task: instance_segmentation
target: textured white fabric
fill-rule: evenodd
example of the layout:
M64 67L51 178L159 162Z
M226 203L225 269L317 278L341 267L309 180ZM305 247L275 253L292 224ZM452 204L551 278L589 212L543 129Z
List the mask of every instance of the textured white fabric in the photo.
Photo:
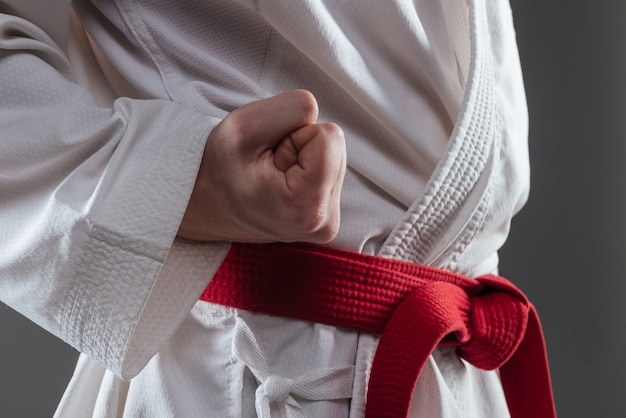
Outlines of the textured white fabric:
M333 246L440 266L471 275L497 271L497 250L507 237L510 218L524 203L528 189L525 100L508 2L473 0L469 11L464 1L216 0L76 1L75 8L90 37L97 61L114 94L96 73L83 38L74 35L68 60L64 51L68 36L67 21L59 18L54 25L32 1L0 2L0 60L0 195L0 298L88 355L82 356L56 416L247 417L270 411L272 416L361 417L364 411L367 381L378 338L353 331L281 318L273 318L195 301L228 250L228 244L197 245L173 240L188 198L208 132L224 115L237 106L293 88L308 88L319 99L320 119L338 122L346 133L349 163L342 198L342 228ZM429 360L415 390L410 416L445 417L507 416L506 407L497 374L480 371L464 363L450 350L438 350ZM329 386L310 379L318 371L353 370L351 399L328 395ZM244 355L236 342L242 329L255 350ZM304 376L307 384L303 393L294 386ZM50 2L65 12L69 14L67 2Z
M194 248L185 252L192 261L179 267L182 277L159 275L174 238L192 188L208 132L219 121L189 107L163 100L136 100L121 98L109 108L99 107L91 95L77 84L64 52L39 28L19 17L3 14L0 18L0 123L0 241L0 299L48 330L122 375L129 376L138 372L184 317L181 307L190 308L227 250L227 245ZM153 302L159 306L150 318L141 315ZM135 344L133 337L148 334L150 340ZM29 3L17 2L12 12Z
M260 418L271 418L271 411L270 404L275 403L278 407L279 415L284 416L305 417L302 409L293 396L313 401L336 399L347 399L351 397L354 366L339 368L312 370L295 378L291 378L274 375L270 371L263 353L259 346L253 333L244 321L238 320L235 328L233 340L233 355L235 359L242 361L251 372L259 383L256 393L255 409Z

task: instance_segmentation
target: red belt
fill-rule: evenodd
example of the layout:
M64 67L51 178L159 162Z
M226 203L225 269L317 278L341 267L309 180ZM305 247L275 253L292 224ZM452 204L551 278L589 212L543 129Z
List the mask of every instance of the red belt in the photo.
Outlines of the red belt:
M519 289L501 277L489 275L473 279L447 271L416 264L313 245L274 244L262 245L234 244L224 262L201 297L202 300L251 311L351 328L381 335L369 379L366 410L366 417L406 417L417 379L428 357L438 345L457 346L459 355L478 368L499 371L512 418L539 418L556 417L543 335L536 310Z

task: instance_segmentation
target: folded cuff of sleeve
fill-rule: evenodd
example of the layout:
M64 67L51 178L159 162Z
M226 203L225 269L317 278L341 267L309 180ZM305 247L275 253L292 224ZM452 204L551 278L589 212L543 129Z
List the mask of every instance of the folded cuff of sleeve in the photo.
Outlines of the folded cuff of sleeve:
M228 244L197 244L174 242L177 230L193 187L208 133L218 121L193 111L180 110L180 106L168 106L158 102L122 101L116 104L118 112L129 114L127 121L142 121L137 127L131 122L125 127L127 134L133 135L133 130L141 131L141 137L152 137L148 144L123 144L134 149L115 151L119 156L144 155L141 159L133 158L134 164L125 164L112 158L107 169L114 173L98 193L81 228L86 236L82 243L81 256L76 266L61 318L61 337L123 378L130 378L137 374L173 332L201 293L228 250ZM153 112L159 123L151 124L148 115ZM132 117L132 112L141 112L140 117Z

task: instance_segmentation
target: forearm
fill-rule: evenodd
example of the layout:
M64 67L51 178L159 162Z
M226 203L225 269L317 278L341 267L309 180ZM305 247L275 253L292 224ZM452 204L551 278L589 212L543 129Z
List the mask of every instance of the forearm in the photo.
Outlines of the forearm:
M150 296L177 231L190 195L208 134L218 121L180 105L164 101L117 100L112 108L98 108L90 94L73 81L72 71L63 51L47 33L32 22L7 14L0 16L0 133L0 231L0 296L3 301L74 346L121 373L132 335ZM187 304L193 301L194 295L186 295Z

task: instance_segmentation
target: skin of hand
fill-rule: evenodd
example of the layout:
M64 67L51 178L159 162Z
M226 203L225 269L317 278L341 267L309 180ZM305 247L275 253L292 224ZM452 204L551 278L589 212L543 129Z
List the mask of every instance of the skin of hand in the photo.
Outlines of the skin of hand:
M189 203L178 232L178 237L201 241L230 241L256 243L271 242L308 242L321 244L331 241L338 233L340 221L340 195L346 167L346 152L343 131L335 123L317 123L318 107L314 96L306 90L293 90L267 99L254 102L232 111L209 135L195 185Z

